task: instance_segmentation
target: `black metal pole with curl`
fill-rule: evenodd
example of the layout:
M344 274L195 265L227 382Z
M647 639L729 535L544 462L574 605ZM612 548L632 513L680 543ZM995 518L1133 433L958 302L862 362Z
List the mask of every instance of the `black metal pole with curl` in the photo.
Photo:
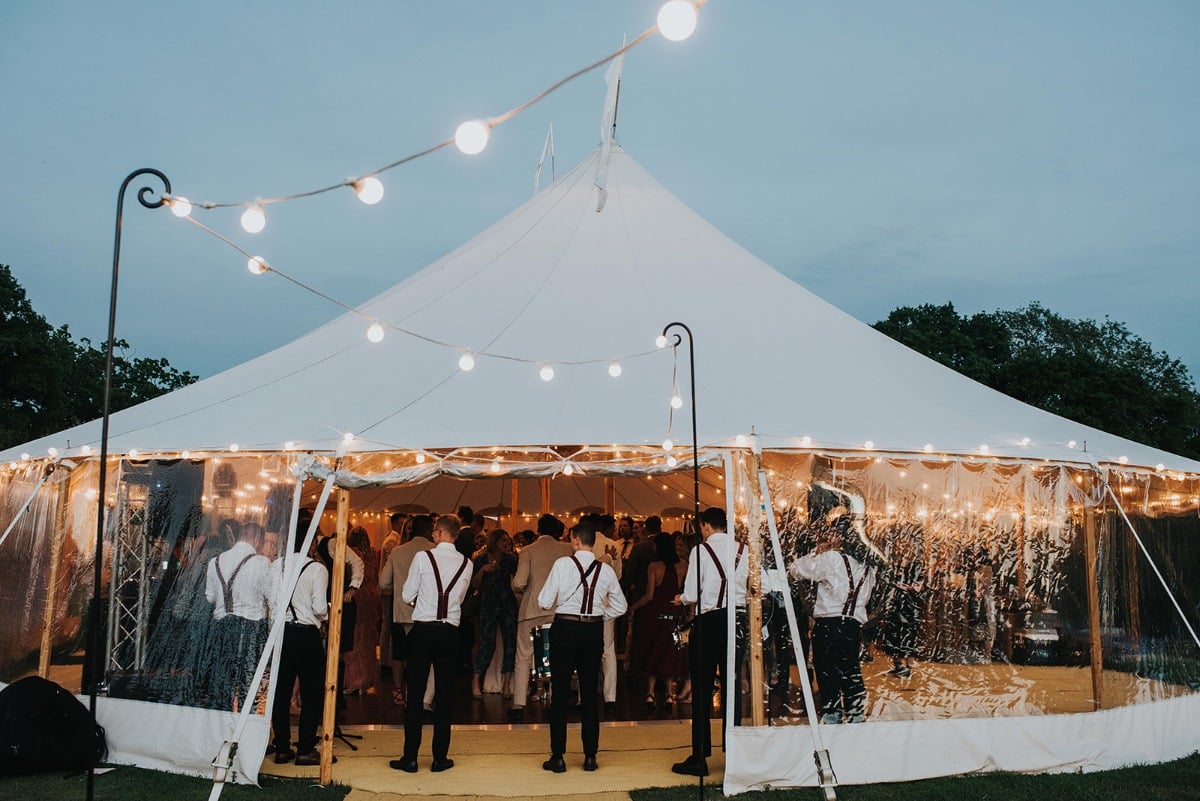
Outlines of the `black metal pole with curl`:
M101 441L99 464L96 535L93 578L93 594L89 624L91 628L86 663L90 672L89 709L94 724L96 724L97 690L102 676L101 662L104 644L101 627L100 600L101 594L104 528L105 524L107 467L111 394L120 254L124 198L129 185L142 176L155 176L162 182L164 188L156 200L148 199L157 190L147 185L138 190L137 199L144 208L153 209L163 206L172 190L170 181L160 170L143 168L130 173L123 181L119 189L117 203L106 350ZM91 764L87 773L86 801L94 799L94 785L95 765Z

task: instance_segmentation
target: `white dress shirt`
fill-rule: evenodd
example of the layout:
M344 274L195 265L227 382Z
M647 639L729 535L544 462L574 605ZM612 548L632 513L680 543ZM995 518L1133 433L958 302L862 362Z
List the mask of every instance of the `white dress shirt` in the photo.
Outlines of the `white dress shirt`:
M615 619L625 613L627 607L625 598L613 568L602 561L598 564L599 575L587 574L586 587L580 575L580 567L586 573L596 558L591 550L578 550L572 556L559 558L555 563L538 597L539 606L544 609L553 609L556 613L610 619ZM592 603L590 610L581 610L586 590L591 596ZM592 595L593 579L595 589Z
M841 551L832 550L819 553L811 553L792 563L789 568L790 575L817 583L817 593L813 611L813 618L839 618L844 616L844 610L851 591L851 578L859 590L855 605L848 615L865 624L867 620L866 607L875 584L875 570L846 555L850 568L849 574Z
M453 543L442 542L425 552L414 557L406 580L402 589L401 596L406 603L414 604L413 622L438 622L438 585L429 555L436 559L443 589L448 592L446 616L442 621L455 626L459 625L461 617L461 604L469 588L473 570L471 561L458 552ZM451 586L451 582L462 566L463 572Z
M269 616L271 610L270 605L276 593L278 571L274 570L270 561L247 542L239 541L229 549L209 561L207 568L205 596L209 602L214 604L213 620L222 620L227 614L250 620L262 620ZM232 590L232 604L230 610L226 610L222 583L217 571L218 563L226 586L230 586ZM242 564L247 556L251 557Z
M328 583L329 573L323 562L307 557L304 562L291 599L285 610L285 621L318 628L328 616Z
M731 600L735 606L745 606L749 567L748 554L743 546L738 557L739 546L727 532L718 531L712 533L703 543L692 550L680 597L682 602L691 605L700 602L697 614L702 614L726 607ZM721 598L721 571L726 577L724 598ZM713 554L720 562L720 571L713 559ZM704 545L708 545L712 550L712 555Z

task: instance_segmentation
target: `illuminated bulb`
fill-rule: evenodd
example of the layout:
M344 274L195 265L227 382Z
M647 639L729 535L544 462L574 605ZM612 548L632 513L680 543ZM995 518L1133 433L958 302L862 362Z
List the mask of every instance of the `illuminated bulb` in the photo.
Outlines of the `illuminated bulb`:
M58 449L53 447L49 447L47 452L49 457L53 458L58 456ZM1160 465L1159 469L1161 470L1162 468Z
M875 446L873 441L868 440L864 444L864 449L869 450L873 450Z
M136 459L139 455L139 451L136 449L131 449L127 452L130 459Z
M186 459L190 458L190 451L188 450L184 450L181 454L182 458Z
M20 455L21 461L28 461L30 458L30 454L26 453L23 453Z
M811 437L806 435L806 436L802 437L800 442L801 442L802 447L808 447L811 445L812 441Z
M88 457L92 452L92 447L89 445L85 445L81 447L81 454Z
M574 472L574 468L572 464L568 462L565 466L563 470L564 475L571 476Z
M374 322L369 327L367 331L367 337L370 342L375 343L381 342L383 339L385 334L384 329L378 322Z
M267 271L269 267L264 259L259 256L254 256L247 260L247 269L253 274L261 274Z
M1128 457L1123 455L1118 458L1118 462L1122 464L1127 464L1128 462Z
M616 378L622 374L622 367L619 362L613 361L608 365L608 373L611 377Z
M426 460L426 456L423 452L419 452L416 456L416 462L419 464L423 464Z
M736 445L740 446L744 446L747 444L747 440L746 436L742 434L738 434L735 438Z
M666 464L670 467L674 467L678 464L678 460L673 455L669 455L666 459Z
M981 444L979 447L979 452L982 454L987 454L989 451L989 446L986 444Z
M680 409L683 404L683 399L677 394L671 396L670 405L672 409Z
M669 452L673 449L674 445L673 441L669 438L665 438L662 445L663 450Z
M1076 441L1072 440L1067 443L1067 447L1071 449L1076 449L1077 445Z
M349 444L353 442L355 437L353 433L349 432L345 432L343 436L343 443Z
M660 349L666 347L668 343L668 338L664 335L660 334L660 335L656 337L655 342L656 347Z
M1157 463L1155 467L1156 471L1160 472L1165 470L1165 465L1161 463ZM51 449L50 455L53 456L55 455L54 450L55 449Z
M928 443L923 446L923 451L926 453L931 453L934 449L932 443Z
M243 213L240 220L243 228L246 232L254 234L261 232L265 228L266 222L265 214L260 204L255 204L248 207Z
M384 194L384 188L382 183L376 178L373 176L361 179L353 184L355 193L364 204L371 205L377 204L382 198Z
M468 155L474 155L480 153L487 145L490 133L490 129L487 123L481 120L472 120L461 124L455 131L455 143L461 152Z
M180 218L185 218L189 216L192 210L192 205L189 200L183 197L175 197L168 200L168 203L173 214Z
M555 373L553 367L549 365L543 365L539 371L539 375L542 381L549 382L553 380Z
M657 23L659 30L665 38L671 41L682 41L691 36L695 29L697 22L697 11L695 5L689 0L671 0L662 6L657 16Z
M284 444L285 451L290 451L295 449L295 445L294 441L286 441Z
M501 470L501 466L499 460L493 460L491 464L491 472L495 473L499 473Z
M464 353L457 362L462 371L469 371L473 369L475 365L475 361L473 357L470 353Z
M240 446L236 443L232 443L229 448L231 452L237 452L240 450Z
M1027 447L1030 445L1031 441L1029 437L1023 437L1021 441L1021 447Z

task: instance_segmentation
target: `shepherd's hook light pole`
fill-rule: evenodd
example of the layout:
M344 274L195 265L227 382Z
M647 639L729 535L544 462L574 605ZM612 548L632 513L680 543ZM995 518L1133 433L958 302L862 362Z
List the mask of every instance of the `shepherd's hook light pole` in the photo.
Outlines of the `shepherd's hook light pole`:
M110 410L121 241L125 192L135 180L143 176L155 176L165 187L155 200L150 198L156 191L152 186L142 186L137 193L138 202L147 209L155 209L163 206L172 190L170 181L160 170L149 168L143 168L130 173L121 184L117 200L113 260L106 348L102 425L97 498L97 520L93 580L93 594L90 618L89 652L86 658L90 678L89 709L94 726L96 722L97 690L102 677L104 640L101 631L100 601L106 504L107 460L108 454ZM87 801L93 801L95 765L91 764L87 773L86 792Z

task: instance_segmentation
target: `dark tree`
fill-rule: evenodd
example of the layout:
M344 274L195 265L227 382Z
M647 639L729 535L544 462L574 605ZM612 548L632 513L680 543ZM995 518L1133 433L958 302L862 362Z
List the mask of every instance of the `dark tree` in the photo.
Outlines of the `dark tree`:
M56 329L31 307L25 292L8 266L0 264L0 447L10 447L101 416L103 408L104 350L85 339L75 343L66 325ZM124 340L116 340L111 399L113 412L195 382L197 376L173 368L166 359L128 358L121 352L130 347Z
M1185 456L1200 458L1200 397L1185 364L1163 352L1155 352L1150 344L1116 321L1069 320L1035 303L1015 311L995 311L963 316L948 304L898 308L874 325L877 330L967 376L1029 404L1100 429Z

